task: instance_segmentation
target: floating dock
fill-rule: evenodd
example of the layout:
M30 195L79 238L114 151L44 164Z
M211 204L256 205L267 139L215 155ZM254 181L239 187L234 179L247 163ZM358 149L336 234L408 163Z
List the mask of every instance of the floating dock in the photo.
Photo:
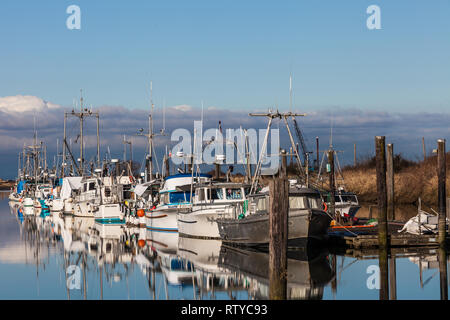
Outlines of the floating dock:
M379 247L378 232L378 226L363 225L343 226L336 226L330 227L328 232L329 238L329 245L332 247L341 247L344 249L375 249ZM428 234L416 235L398 231L403 228L405 222L393 221L388 223L388 242L390 247L439 247L438 234ZM446 241L450 243L450 238L448 235Z

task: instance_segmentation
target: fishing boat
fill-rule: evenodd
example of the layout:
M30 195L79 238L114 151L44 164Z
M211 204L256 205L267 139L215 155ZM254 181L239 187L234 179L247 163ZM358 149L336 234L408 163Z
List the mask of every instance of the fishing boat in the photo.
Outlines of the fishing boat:
M205 183L211 180L211 175L205 174L199 174L195 175L189 174L177 174L165 178L163 185L159 192L159 202L154 209L146 210L146 227L155 230L163 231L178 232L177 214L179 210L189 208L191 205L191 197L190 187L199 183Z
M250 185L228 182L213 182L215 183L200 184L195 186L195 194L192 207L188 211L180 210L177 217L180 236L187 237L191 237L217 239L221 239L217 222L218 219L234 217L237 207L242 206L247 197L248 192L249 194Z
M34 203L32 198L28 197L25 197L22 203L23 213L24 215L29 216L34 215Z
M288 237L288 242L306 244L313 241L322 241L326 239L327 231L332 219L323 209L323 203L320 194L318 190L298 185L289 189ZM269 242L269 196L268 187L257 193L249 196L248 209L244 206L237 206L233 217L218 219L216 221L218 225L219 233L222 240L251 246L256 245L267 245Z
M115 188L112 177L95 177L84 177L81 181L82 187L78 196L76 197L74 207L74 215L84 217L94 217L96 221L107 223L119 223L123 222L124 215L121 210L119 202L116 195Z
M335 193L335 208L336 214L341 216L343 218L353 222L354 218L361 207L356 194L352 192L348 192L342 187L337 191Z

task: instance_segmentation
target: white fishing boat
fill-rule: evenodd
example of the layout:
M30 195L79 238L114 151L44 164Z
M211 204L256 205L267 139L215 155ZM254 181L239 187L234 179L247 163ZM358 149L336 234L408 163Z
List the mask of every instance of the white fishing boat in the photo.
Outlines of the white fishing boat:
M115 192L115 186L113 183L112 177L84 177L81 182L82 187L78 196L76 196L73 208L75 216L88 217L94 217L96 221L107 223L118 223L123 222L124 215L121 210L120 205Z
M146 210L146 222L147 228L161 231L178 232L177 214L179 210L187 208L191 205L190 197L191 193L190 191L191 185L194 185L198 183L205 183L211 180L211 176L206 174L195 175L189 174L178 174L165 178L164 183L159 192L159 202L155 209Z
M220 239L220 235L217 223L217 219L221 219L234 217L236 211L237 205L242 205L247 198L247 195L250 189L250 185L228 182L214 182L214 183L195 185L195 192L192 207L189 207L187 211L182 210L177 214L178 226L180 236L189 237Z
M30 216L35 214L34 209L34 202L32 198L28 197L24 198L24 199L22 203L23 210L23 214L29 216Z

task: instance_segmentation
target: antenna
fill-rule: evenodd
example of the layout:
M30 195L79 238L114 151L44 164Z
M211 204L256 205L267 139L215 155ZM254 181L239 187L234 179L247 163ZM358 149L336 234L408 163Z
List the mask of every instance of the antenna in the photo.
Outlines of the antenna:
M289 84L290 88L289 91L290 89L290 107L289 111L292 112L292 72L290 75L290 80Z
M166 132L165 131L165 106L166 108L165 103L165 97L163 100L163 126L162 133Z
M331 119L330 128L330 149L334 148L333 147L333 119Z

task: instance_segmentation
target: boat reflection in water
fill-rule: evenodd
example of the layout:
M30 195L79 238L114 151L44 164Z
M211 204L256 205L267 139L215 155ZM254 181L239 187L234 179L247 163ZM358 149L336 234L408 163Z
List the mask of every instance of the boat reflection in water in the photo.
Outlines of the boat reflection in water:
M334 275L328 260L327 252L319 249L315 252L299 250L292 250L287 252L287 299L300 299L304 300L315 299L313 300L322 299L324 287L331 281ZM236 275L246 283L249 283L248 291L251 298L258 299L269 299L269 253L250 248L241 248L224 245L221 248L219 260L219 264L222 268L231 272L236 272Z
M10 206L11 214L15 216L22 234L22 243L27 248L15 250L28 253L27 263L33 263L41 270L45 269L45 265L53 262L60 271L60 286L66 294L59 297L70 299L91 299L116 298L125 294L130 299L129 277L135 282L137 276L143 277L139 286L147 288L146 296L155 299L252 299L267 298L268 284L268 253L241 249L227 246L220 240L210 240L180 237L177 232L162 232L145 228L131 227L124 224L106 224L98 222L93 218L59 214L45 215L23 215L19 206ZM323 286L331 278L331 269L323 253L312 257L298 251L294 255L289 254L288 271L288 290L289 298L318 299L322 297ZM71 274L66 272L73 266L79 267L80 285L77 291L70 288ZM121 283L126 283L125 292L111 294Z

